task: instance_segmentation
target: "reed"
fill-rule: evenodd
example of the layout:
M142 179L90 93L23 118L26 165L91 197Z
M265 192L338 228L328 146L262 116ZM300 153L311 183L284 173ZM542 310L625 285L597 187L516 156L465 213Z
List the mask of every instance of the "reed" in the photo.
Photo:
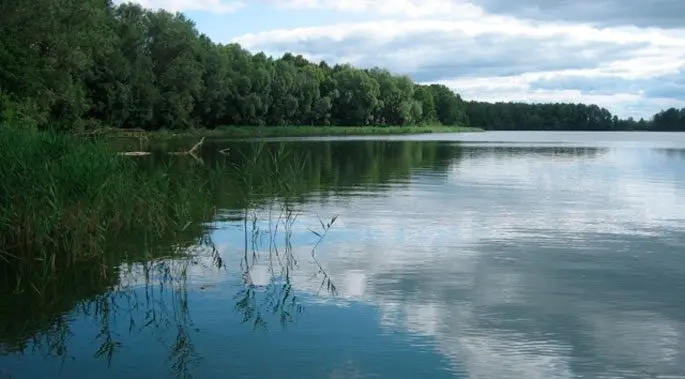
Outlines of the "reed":
M335 294L336 287L314 252L337 218L320 222L322 230L310 230L316 237L314 248L297 249L291 242L308 154L294 152L283 144L256 143L249 150L223 155L210 166L191 158L164 153L134 158L116 154L105 140L86 140L77 136L0 126L0 161L5 163L0 169L0 218L0 344L0 354L19 354L32 350L67 360L73 328L69 317L83 316L101 327L94 341L99 347L94 355L110 364L119 349L127 341L117 339L113 320L126 320L139 332L150 329L155 334L171 328L178 331L169 349L172 376L187 377L194 370L198 356L193 347L193 326L187 293L207 287L189 285L187 270L197 265L210 265L218 269L239 268L244 285L235 295L235 311L240 313L244 322L260 329L277 320L283 328L295 321L304 308L291 278L295 270L310 270L321 283L321 289ZM229 201L245 213L231 225L244 224L244 250L220 254L212 239L211 228L221 227L221 219L213 207ZM267 264L270 278L267 286L252 283L252 270L259 264ZM296 258L295 250L303 250L302 260Z
M119 235L142 229L153 234L162 234L174 229L180 230L185 228L202 213L207 213L212 208L211 195L206 182L209 176L202 172L185 169L182 174L173 174L171 165L157 166L153 169L144 169L133 158L116 155L104 141L94 139L88 140L71 135L49 131L39 131L5 123L0 126L0 225L0 276L13 273L20 279L22 269L39 267L46 272L53 272L65 266L101 255L108 239L114 239Z

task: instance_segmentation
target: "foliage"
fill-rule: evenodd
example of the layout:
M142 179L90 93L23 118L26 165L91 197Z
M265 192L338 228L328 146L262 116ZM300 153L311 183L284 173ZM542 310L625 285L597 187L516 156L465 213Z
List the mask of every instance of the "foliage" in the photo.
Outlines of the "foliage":
M632 129L683 130L682 110L669 110L653 122L621 120L595 105L571 104L534 104L466 102L443 84L416 84L407 76L395 75L382 68L359 69L346 64L329 65L325 62L313 62L289 53L275 59L262 53L251 53L235 43L225 44L215 43L196 29L194 23L182 14L148 9L129 3L115 6L109 0L14 0L0 2L0 90L10 100L30 110L38 125L44 128L87 129L103 125L151 130L182 130L194 127L213 129L221 125L266 126L317 125L358 126L458 125L496 129L607 130ZM677 122L670 116L673 112L682 114Z
M650 122L643 119L636 121L632 118L620 119L610 113L607 109L594 105L557 103L553 104L531 104L510 102L506 103L492 103L469 101L466 105L466 112L471 123L475 125L483 125L486 129L499 130L572 130L595 131L641 130L680 131L685 130L685 107L679 111L674 107L656 114Z
M17 278L28 277L23 268L36 266L31 262L40 261L45 272L54 272L88 258L99 256L108 240L116 240L117 235L142 230L159 235L171 229L183 229L200 215L211 212L211 198L206 185L207 177L188 169L183 175L171 175L169 166L163 166L153 170L144 170L129 158L116 155L101 141L84 141L77 137L53 131L38 131L5 123L0 126L0 175L3 179L0 183L0 277L13 272Z
M653 119L650 126L652 130L665 131L685 131L685 107L679 110L675 108L669 108L666 110L664 110L654 115Z
M441 122L446 125L463 125L463 118L456 118L452 109L436 107L431 103L433 94L449 105L464 108L460 98L444 86L417 86L407 76L397 76L379 68L360 70L347 65L315 64L291 53L275 60L261 53L252 54L236 44L215 44L195 29L194 23L182 14L148 10L133 4L113 5L103 0L39 0L40 5L24 0L2 3L0 21L5 27L0 38L7 43L0 47L0 64L4 69L0 77L0 86L15 100L32 99L47 117L41 126L66 128L87 127L95 120L108 125L156 130L161 129L184 129L195 126L214 128L220 125L410 125ZM421 96L415 96L415 88L422 88Z

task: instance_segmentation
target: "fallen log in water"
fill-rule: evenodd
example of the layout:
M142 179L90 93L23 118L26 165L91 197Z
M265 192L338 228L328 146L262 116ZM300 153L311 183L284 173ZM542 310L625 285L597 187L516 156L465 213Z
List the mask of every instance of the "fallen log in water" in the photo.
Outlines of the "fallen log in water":
M144 156L152 154L150 152L142 151L132 151L130 152L121 152L117 153L120 155L127 156Z
M202 137L200 141L191 147L189 150L185 151L174 152L170 152L167 154L176 155L190 155L195 159L201 162L201 159L196 154L205 141L205 137ZM118 155L131 156L143 156L150 155L152 152L142 151L132 151L128 152L119 152ZM225 154L228 149L224 149L219 152Z
M195 154L199 149L205 141L205 137L202 137L200 141L194 145L191 149L187 151L175 152L171 152L168 154L177 155L195 155Z

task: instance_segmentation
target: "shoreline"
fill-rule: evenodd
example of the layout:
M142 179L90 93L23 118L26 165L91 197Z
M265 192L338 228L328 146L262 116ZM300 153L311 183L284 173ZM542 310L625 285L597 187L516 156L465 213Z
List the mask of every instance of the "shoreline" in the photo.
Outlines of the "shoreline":
M431 134L465 133L502 132L585 133L639 133L643 132L656 133L683 133L679 131L638 130L548 130L491 130L475 127L441 126L434 126L240 126L220 127L215 129L195 128L184 130L153 130L114 128L105 128L77 134L84 135L105 135L109 137L119 138L134 137L164 140L179 138L199 138L236 139L271 138L324 137L353 137L376 136L393 136Z
M183 131L168 131L164 130L150 131L135 129L105 129L97 134L104 133L114 137L134 136L160 138L191 137L224 138L232 138L239 139L243 138L304 137L349 136L396 135L419 134L452 133L485 132L483 128L444 126L323 126L232 126L230 127L220 127L216 129L191 129Z

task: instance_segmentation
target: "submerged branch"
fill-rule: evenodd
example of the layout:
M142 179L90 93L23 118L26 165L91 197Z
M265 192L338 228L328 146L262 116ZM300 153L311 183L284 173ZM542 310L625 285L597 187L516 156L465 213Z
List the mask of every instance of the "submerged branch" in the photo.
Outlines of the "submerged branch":
M195 155L196 153L203 144L205 140L205 137L202 137L201 140L188 150L186 151L175 152L171 152L168 154L177 155Z
M198 162L202 164L204 163L203 161L197 154L199 150L204 143L206 137L202 137L199 142L194 145L188 150L186 151L168 152L168 154L173 155L189 155ZM151 155L151 152L145 151L131 151L129 152L121 152L117 154L127 156L144 156ZM222 154L227 155L228 148L218 151Z
M150 152L142 151L132 151L128 152L120 152L117 154L124 156L146 156L151 154Z

